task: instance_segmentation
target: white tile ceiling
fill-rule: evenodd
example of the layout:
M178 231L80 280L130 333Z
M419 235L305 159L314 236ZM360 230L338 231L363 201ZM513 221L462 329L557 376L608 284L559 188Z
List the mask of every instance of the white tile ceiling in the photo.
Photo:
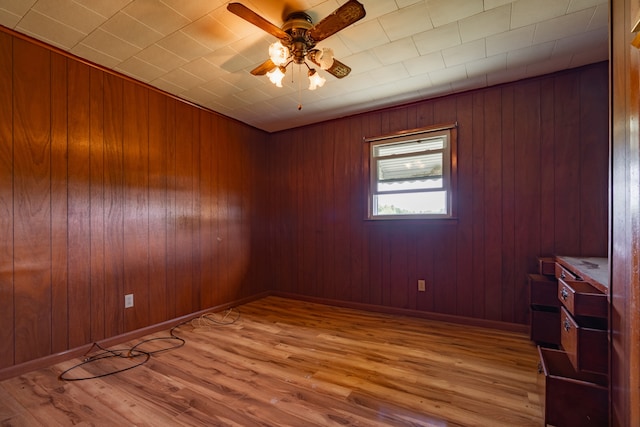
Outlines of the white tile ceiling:
M608 0L360 0L368 13L364 19L319 43L318 47L332 47L336 57L352 68L352 73L341 81L321 71L327 79L325 86L313 92L306 89L306 76L299 77L296 66L290 66L283 88L277 88L264 77L254 77L248 72L267 59L268 45L276 39L227 11L225 0L0 0L0 24L96 63L115 70L197 104L265 130L276 131L395 104L511 81L608 59ZM239 0L246 6L279 27L289 12L304 9L317 23L347 0Z

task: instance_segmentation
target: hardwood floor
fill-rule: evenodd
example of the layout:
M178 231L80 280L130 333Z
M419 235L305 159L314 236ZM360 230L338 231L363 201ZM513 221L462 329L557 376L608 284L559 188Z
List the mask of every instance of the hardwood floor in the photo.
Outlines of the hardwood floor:
M182 325L174 332L187 341L183 347L153 355L146 364L118 374L90 380L66 382L58 379L59 373L83 361L75 360L0 382L0 425L5 426L71 425L206 426L412 425L416 426L539 426L543 424L537 384L537 354L527 335L320 305L275 297L268 297L239 307L240 318L231 325ZM65 374L74 378L94 375L141 361L115 358L86 364ZM174 342L161 340L146 343L139 348L149 352L172 346ZM168 336L165 332L151 335L147 338Z

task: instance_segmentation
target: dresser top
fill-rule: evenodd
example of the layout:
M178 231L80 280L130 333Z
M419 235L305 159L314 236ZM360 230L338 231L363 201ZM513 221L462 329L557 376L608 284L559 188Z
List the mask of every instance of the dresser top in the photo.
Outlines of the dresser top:
M609 275L608 258L590 257L580 257L556 256L556 261L579 276L584 280L588 281L603 292L608 293L609 281Z

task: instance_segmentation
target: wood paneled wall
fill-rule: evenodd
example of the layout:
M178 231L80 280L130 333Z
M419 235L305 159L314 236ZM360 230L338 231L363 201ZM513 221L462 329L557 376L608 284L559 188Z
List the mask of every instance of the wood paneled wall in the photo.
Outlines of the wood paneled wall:
M270 142L270 215L274 282L277 290L305 296L522 324L528 323L528 300L526 274L536 270L536 256L543 254L568 254L582 256L607 256L608 230L608 66L603 63L544 77L446 97L272 134ZM458 123L458 219L453 221L365 221L368 148L362 138L453 121ZM417 292L417 279L426 279L427 292Z
M612 177L611 279L611 329L611 377L612 403L612 426L640 426L640 131L637 124L640 119L640 50L632 45L632 40L638 35L632 31L640 16L640 2L629 0L613 0L611 18L612 49L611 53L612 127L612 143L611 158Z
M263 216L255 214L264 197L258 185L262 180L267 134L221 116L196 108L122 77L101 70L6 32L0 32L0 343L0 369L5 368L211 307L257 294L268 288L258 268L265 263L259 260ZM134 293L134 308L124 309L124 294Z

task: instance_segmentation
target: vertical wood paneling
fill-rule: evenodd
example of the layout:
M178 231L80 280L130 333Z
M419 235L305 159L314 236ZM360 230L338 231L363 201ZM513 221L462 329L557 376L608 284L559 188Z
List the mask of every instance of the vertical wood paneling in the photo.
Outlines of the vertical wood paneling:
M334 169L332 185L335 196L333 201L332 212L335 226L333 232L334 245L337 249L334 255L334 269L336 280L336 298L342 300L350 300L352 282L350 273L352 268L357 269L359 266L353 262L352 256L353 250L351 246L354 240L343 238L349 235L350 231L352 212L348 212L338 207L349 205L351 196L355 195L354 188L349 170L350 166L354 161L351 157L353 145L359 145L357 139L355 142L350 140L348 121L344 121L338 124L335 134L334 148L332 152Z
M503 181L502 172L501 103L502 95L500 89L493 89L486 92L485 100L484 129L484 210L483 214L484 220L484 276L485 280L484 305L485 318L492 320L502 320L502 264L503 256L501 247L502 243L502 185Z
M50 219L51 209L50 179L51 175L51 100L50 51L19 39L14 39L13 60L13 117L14 207L14 247L13 251L15 328L15 362L19 363L49 354L51 350L51 223Z
M630 43L636 35L630 28L637 22L639 2L630 0L612 0L610 27L612 43L611 60L611 156L611 257L610 261L611 275L611 330L611 370L612 426L631 426L640 424L640 268L640 227L640 130L637 125L640 118L640 51Z
M456 200L457 208L458 227L456 238L457 258L471 261L473 257L473 228L474 224L473 207L473 181L469 176L461 175L457 182L457 192L454 196ZM464 94L457 99L457 119L459 124L457 154L458 167L465 171L473 167L474 119L473 94ZM472 316L474 308L474 273L471 263L468 268L456 269L457 278L456 295L458 313L465 316ZM431 282L433 288L436 284L435 282Z
M90 69L90 76L90 207L90 251L91 337L91 341L98 341L105 338L105 315L104 304L105 297L104 232L104 137L103 133L104 125L103 97L104 89L104 73L96 69Z
M435 311L434 307L435 301L434 297L435 293L433 292L435 283L434 274L435 269L434 258L434 246L432 243L434 236L433 227L425 227L425 231L415 237L415 271L416 289L417 287L417 280L421 279L425 280L426 292L417 292L415 308L417 310L430 312Z
M229 275L226 267L229 263L229 230L228 223L230 215L229 206L229 202L230 196L228 192L229 186L229 175L230 171L229 160L229 144L228 133L229 129L228 125L225 121L219 120L217 127L216 160L217 160L217 203L218 255L218 262L217 289L218 301L224 301L228 294L229 280Z
M526 291L526 272L535 270L536 265L535 257L539 255L540 217L540 208L539 203L541 191L540 182L540 81L522 83L514 90L514 115L517 119L514 123L515 146L514 151L515 181L514 188L516 198L514 215L516 236L515 243L515 269L516 273L514 285L514 303L516 307L526 307L528 300L528 295ZM526 323L528 316L527 309L516 309L514 320L518 323Z
M167 125L166 139L162 156L163 164L163 174L166 178L166 186L164 189L165 198L164 199L165 216L163 219L166 236L166 255L165 260L166 282L166 306L167 318L173 318L177 317L177 306L175 302L177 298L177 288L176 284L177 266L176 226L177 222L177 209L176 205L177 201L176 150L176 120L177 116L176 109L178 102L173 99L167 99L166 125Z
M0 325L6 325L0 329L0 342L4 343L0 348L0 366L8 366L14 363L15 338L14 333L14 297L13 244L14 240L13 197L13 146L13 114L12 39L8 34L0 33L0 93L4 94L0 99L0 233L3 237L0 241Z
M575 190L581 188L580 181L581 168L580 161L580 121L580 106L579 79L569 75L558 76L555 82L556 107L555 112L555 172L556 254L578 253L580 249L580 192Z
M175 154L176 158L175 217L175 255L176 259L175 278L175 304L177 316L191 312L193 272L188 261L193 258L193 250L192 243L194 228L192 183L193 147L194 143L193 134L194 119L191 109L182 104L176 104L176 147Z
M125 262L124 281L124 293L134 295L134 307L125 310L125 330L129 331L148 325L149 312L149 173L148 98L148 90L125 80L123 90L123 158L124 180L124 258ZM124 297L122 303L124 307Z
M471 173L472 190L471 194L472 236L473 234L471 265L473 286L469 293L473 296L473 317L485 318L485 305L477 303L487 297L485 271L486 253L485 238L486 212L485 201L485 169L490 165L490 161L484 157L485 153L485 109L488 105L485 101L485 92L474 93L472 102L473 114L472 124L473 128L471 147L472 156Z
M559 239L580 240L590 216L559 233L558 217L567 222L572 213L563 213L557 195L574 190L570 198L592 208L607 192L599 186L597 198L581 192L582 179L576 182L572 174L595 161L596 154L576 155L584 129L594 129L597 136L582 144L594 144L604 151L607 143L598 120L606 122L606 113L597 107L581 106L581 96L589 96L589 105L606 103L606 93L598 86L606 84L604 63L564 73L355 116L278 133L269 138L273 156L273 197L279 199L271 215L282 216L271 238L276 245L277 289L330 299L337 299L523 324L528 322L526 275L535 269L535 257L562 245ZM458 122L457 219L448 221L370 221L365 219L368 151L361 138L413 127ZM606 232L600 227L593 238L601 243L592 246L600 256L606 254ZM569 164L574 171L557 172L561 164L557 154L574 155ZM606 170L596 168L592 183L606 183ZM599 207L591 209L593 220L606 221L606 213ZM426 279L427 292L416 292L417 279ZM286 203L295 203L297 218L288 221L290 210ZM584 248L574 247L573 255L593 255L581 252L592 244L585 242ZM350 295L340 291L346 282L351 288ZM347 197L342 189L351 188ZM567 90L565 80L573 82Z
M518 309L515 298L515 289L518 282L515 255L516 236L515 227L515 205L516 201L515 184L515 146L516 142L514 125L515 121L514 96L514 86L502 88L501 138L502 142L502 162L501 169L503 186L502 191L502 240L501 251L503 255L502 270L502 321L515 322L515 314Z
M410 238L409 240L410 229L405 225L399 225L397 229L392 231L389 238L388 283L386 283L385 290L389 295L384 301L384 305L403 308L410 308L409 305L410 296L417 287L417 281L410 282L411 272L413 265L409 260Z
M52 83L51 118L51 195L51 223L52 231L51 240L52 250L51 254L52 266L52 306L53 310L51 322L52 338L52 352L57 353L67 350L69 346L68 336L69 332L68 285L68 264L67 260L68 236L68 196L67 155L68 149L67 138L68 108L67 85L67 58L57 54L52 54L51 73Z
M384 243L383 236L383 229L384 223L372 221L369 221L366 225L367 240L363 246L364 256L367 256L369 268L365 284L369 289L363 302L373 304L382 304L382 283L383 261L382 255ZM364 137L374 136L383 134L383 129L381 125L383 114L379 112L375 112L364 117L363 127ZM370 152L367 144L364 144L363 157L366 166L363 179L368 180L371 166L369 163Z
M0 338L7 344L0 347L0 374L11 366L117 335L269 289L269 275L251 265L251 254L264 258L254 265L271 267L261 250L268 233L253 235L252 230L265 223L257 194L266 200L263 178L268 164L264 162L267 134L232 120L188 105L131 81L83 63L0 30L0 92L4 95L0 101L0 229ZM134 308L124 309L124 294L134 293Z
M228 285L226 289L225 298L232 298L238 285L239 275L237 269L240 261L239 252L240 251L242 235L239 233L242 215L241 208L241 197L240 191L242 176L242 168L237 158L239 151L239 147L235 144L239 136L237 126L230 124L228 130L229 130L228 157L227 192L228 196L227 203L227 211L229 216L226 222L227 244L228 258L229 262L227 272L227 280Z
M306 172L308 166L302 162L307 152L307 148L302 130L298 129L293 131L288 142L292 145L292 153L293 167L295 179L295 194L287 195L295 200L295 210L297 227L295 233L295 249L290 262L294 262L297 277L289 280L291 289L308 292L309 289L306 265L305 263L309 250L305 242L308 235L306 231L307 224L310 220L306 213L306 203L305 196L308 185ZM285 170L289 167L290 163L282 165Z
M278 262L273 267L275 271L274 283L279 283L284 291L293 292L292 285L298 281L298 264L293 262L298 243L297 236L300 226L300 217L297 213L297 197L299 193L296 189L297 183L297 164L294 160L297 154L289 134L283 141L283 149L281 155L276 155L270 146L268 150L268 158L273 171L265 177L270 188L274 188L274 193L268 196L270 208L270 217L266 220L271 223L269 236L281 236L292 244L286 245L278 245L275 241L268 239L267 246L274 259L282 260L282 263Z
M580 101L579 105L580 129L579 149L580 155L580 230L590 230L590 232L580 234L580 252L587 254L597 254L607 242L608 228L607 216L608 202L607 193L608 182L600 178L608 173L609 163L609 148L600 142L608 138L608 106L600 100L608 95L607 74L604 68L594 68L585 71L579 80L580 88Z
M200 112L200 137L202 142L200 153L198 157L200 162L199 166L201 177L200 201L201 205L201 216L199 237L201 274L200 277L200 297L203 306L209 307L214 305L214 284L213 280L214 258L213 259L215 236L213 194L212 188L214 184L213 149L213 141L211 120L211 116L204 112Z
M555 253L555 236L554 232L555 226L555 209L554 205L555 197L555 152L554 147L556 142L555 137L555 127L564 125L561 123L556 124L555 119L555 110L554 106L555 100L553 86L555 82L551 79L547 79L541 82L541 148L540 156L541 162L541 196L540 200L541 218L540 253L545 256Z
M224 138L223 131L220 124L222 119L218 117L212 117L212 157L210 162L211 166L211 200L210 204L211 214L211 223L213 240L212 244L213 256L211 262L211 284L209 297L212 304L218 304L221 300L221 280L223 267L221 258L222 240L220 227L222 223L220 216L220 197L222 190L219 183L221 159L220 156L220 146Z
M347 123L347 131L344 135L343 144L347 144L349 153L345 173L349 178L349 190L346 196L348 200L345 204L353 207L348 213L349 223L348 229L350 253L347 261L349 268L350 279L348 295L347 299L353 301L362 301L362 297L368 284L365 279L369 267L368 258L362 255L366 247L366 239L364 219L367 214L367 196L362 186L364 173L364 158L363 153L367 147L362 140L362 120L352 119ZM337 208L346 205L338 203ZM335 155L339 155L341 150L337 150ZM340 185L341 180L336 184ZM338 237L343 238L344 234Z
M167 141L169 132L169 118L167 112L167 98L161 94L150 90L149 95L149 290L150 324L159 323L164 319L168 318L167 309L168 302L167 287L167 233L166 220L168 209L165 203L168 184L168 176L166 172Z
M72 348L90 342L91 334L91 287L86 285L91 283L90 213L90 68L84 64L70 61L68 79L68 101L69 105L68 124L68 216L69 238L68 256L69 270L69 323L74 326L69 329L69 343Z
M105 294L105 336L114 336L124 332L124 266L124 224L125 220L124 211L123 128L123 81L114 76L106 74L105 78L104 109L104 173L103 180L104 184L105 256L105 283L107 287Z
M303 223L302 233L297 237L302 251L302 266L304 270L301 276L302 282L298 285L304 287L304 292L316 296L318 288L319 274L322 270L322 252L317 252L318 246L318 239L321 231L318 217L321 213L319 191L321 179L321 169L315 167L321 154L317 140L317 131L312 131L305 140L301 131L297 131L295 141L302 146L298 151L300 156L298 172L302 190L299 200L300 211ZM309 271L315 271L317 274L309 275Z
M199 237L201 222L200 187L200 162L199 158L201 141L200 136L200 115L198 110L191 109L192 123L192 151L190 169L189 175L191 179L190 193L192 199L191 204L192 208L190 224L191 228L190 241L189 243L192 249L192 254L191 258L188 262L192 271L190 284L191 290L190 312L197 310L201 305L201 268L200 245ZM229 135L230 139L234 137Z
M318 287L332 297L330 298L336 298L336 294L337 282L341 279L335 275L334 260L336 253L342 251L344 248L337 248L334 241L334 235L336 223L335 196L334 182L335 172L334 153L336 149L335 134L335 128L329 126L325 124L321 126L319 134L318 146L322 146L321 155L321 164L325 166L321 169L320 185L320 205L329 209L321 209L319 217L319 227L322 232L318 241L319 249L318 253L322 254L323 262L323 266L320 271ZM337 249L333 251L324 251L328 247L333 247Z

